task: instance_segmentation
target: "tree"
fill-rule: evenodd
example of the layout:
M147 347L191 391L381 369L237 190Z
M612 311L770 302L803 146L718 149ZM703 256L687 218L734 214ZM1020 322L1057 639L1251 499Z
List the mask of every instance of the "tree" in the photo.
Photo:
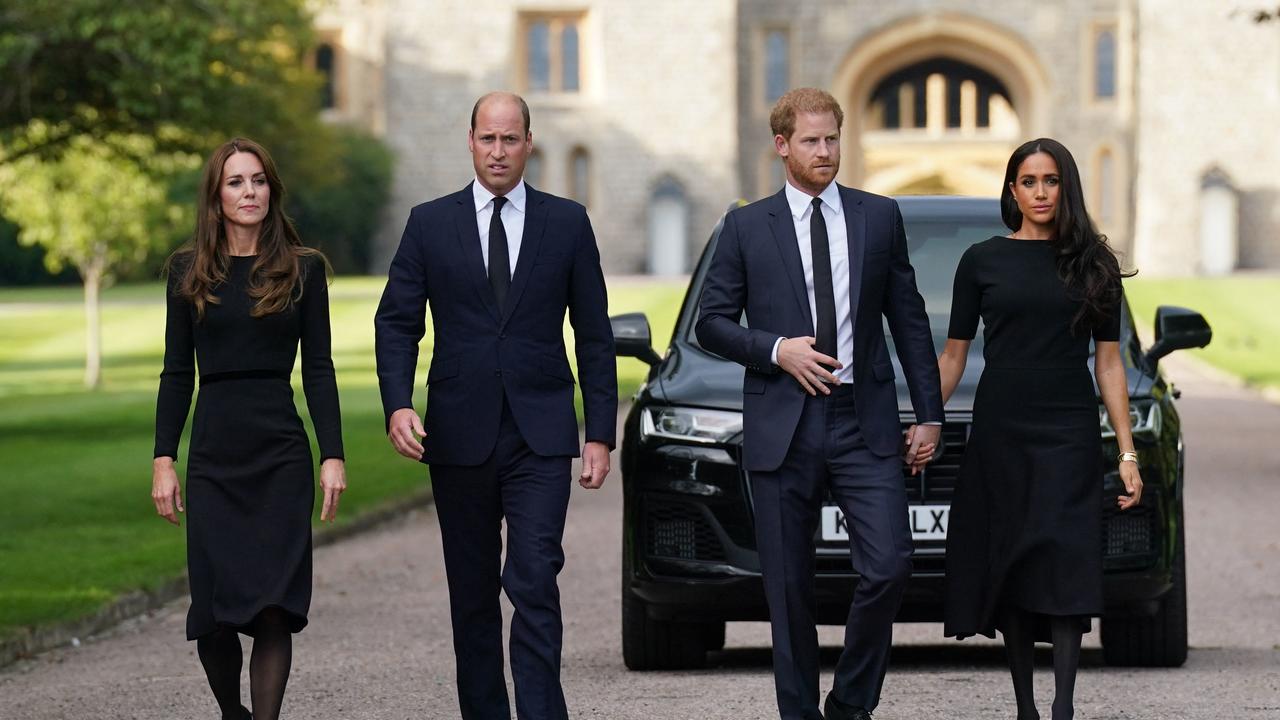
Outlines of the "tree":
M318 77L301 60L311 41L311 19L304 0L170 0L158 3L122 3L117 0L58 0L54 2L0 0L0 138L0 158L33 153L56 157L74 138L87 136L109 145L117 138L141 134L153 136L160 150L203 151L229 136L252 132L257 140L276 145L300 141L317 128ZM128 153L128 142L116 152Z
M51 272L58 272L68 263L76 269L83 281L86 322L86 352L85 385L93 390L101 383L100 291L118 267L143 260L156 243L170 239L175 227L190 224L188 207L170 202L165 178L197 166L200 158L190 154L157 152L153 139L138 135L117 135L101 141L82 135L68 140L56 160L29 155L0 165L0 210L19 225L19 243L26 245L40 244L46 249L45 261ZM42 141L40 123L30 128L34 140Z

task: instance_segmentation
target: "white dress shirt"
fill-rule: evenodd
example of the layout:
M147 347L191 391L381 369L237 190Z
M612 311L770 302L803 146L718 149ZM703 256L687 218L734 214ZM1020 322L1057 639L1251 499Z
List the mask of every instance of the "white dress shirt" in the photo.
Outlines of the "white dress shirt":
M510 273L514 275L519 256L525 222L526 187L522 179L506 196L508 202L502 207L501 218L507 238ZM476 179L472 184L482 256L487 275L489 264L489 232L494 204L493 200L495 196Z
M837 358L843 367L832 373L844 384L853 383L853 340L854 328L850 317L851 307L850 280L852 270L845 218L837 184L833 181L818 195L827 229L830 262L835 303ZM817 313L814 286L810 223L813 197L786 182L785 195L790 209L798 245L811 314L815 324ZM771 360L776 365L781 338L772 349Z

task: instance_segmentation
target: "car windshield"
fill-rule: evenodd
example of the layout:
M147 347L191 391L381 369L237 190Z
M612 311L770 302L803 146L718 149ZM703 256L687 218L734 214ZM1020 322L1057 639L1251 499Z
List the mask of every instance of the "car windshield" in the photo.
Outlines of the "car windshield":
M936 347L940 351L945 342L949 322L954 274L960 258L968 247L996 235L1006 235L1008 231L1001 223L995 201L990 202L991 215L968 210L962 214L931 208L928 213L914 212L916 203L908 199L902 203L910 259L916 272L917 285L926 305ZM693 303L686 303L687 316L681 319L686 341L697 346L694 330ZM711 253L709 247L694 276L691 292L695 298L699 295ZM980 351L982 340L980 331L974 343L974 351Z

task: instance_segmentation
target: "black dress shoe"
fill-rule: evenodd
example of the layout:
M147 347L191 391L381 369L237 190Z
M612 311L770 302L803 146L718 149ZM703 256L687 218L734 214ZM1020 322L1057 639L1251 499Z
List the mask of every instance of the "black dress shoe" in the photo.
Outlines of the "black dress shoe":
M873 720L872 715L868 710L847 704L835 698L834 693L829 693L826 698L824 706L824 720Z

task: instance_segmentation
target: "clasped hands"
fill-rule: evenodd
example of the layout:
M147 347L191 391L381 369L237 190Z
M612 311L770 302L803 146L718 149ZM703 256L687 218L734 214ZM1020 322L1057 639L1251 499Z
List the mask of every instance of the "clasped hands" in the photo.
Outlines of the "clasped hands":
M391 416L388 428L388 439L398 453L407 458L420 461L423 456L424 448L419 440L427 435L421 419L413 408L402 408L395 411ZM589 441L584 444L582 451L582 468L579 479L580 486L587 489L596 489L601 487L610 470L610 460L609 449L605 443Z
M815 396L819 393L830 395L830 385L841 384L832 371L841 369L843 365L836 359L813 349L816 338L809 336L783 339L778 345L777 366L793 377L809 395ZM909 466L911 475L916 475L932 460L940 439L941 427L936 425L911 425L904 435L903 456L905 464Z

